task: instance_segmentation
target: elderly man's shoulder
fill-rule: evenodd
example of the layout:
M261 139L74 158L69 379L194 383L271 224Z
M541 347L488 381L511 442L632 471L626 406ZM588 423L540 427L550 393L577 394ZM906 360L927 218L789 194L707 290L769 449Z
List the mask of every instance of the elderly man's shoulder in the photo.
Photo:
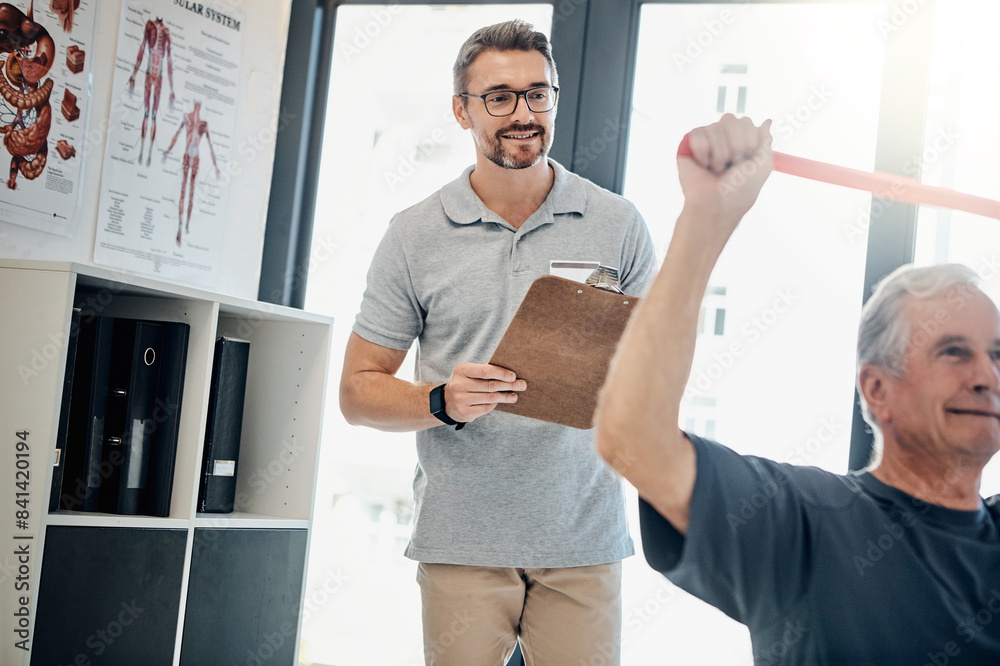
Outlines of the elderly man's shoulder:
M863 497L863 491L855 475L835 473L819 467L781 462L780 468L786 473L802 499L816 506L831 509L841 509L849 506Z

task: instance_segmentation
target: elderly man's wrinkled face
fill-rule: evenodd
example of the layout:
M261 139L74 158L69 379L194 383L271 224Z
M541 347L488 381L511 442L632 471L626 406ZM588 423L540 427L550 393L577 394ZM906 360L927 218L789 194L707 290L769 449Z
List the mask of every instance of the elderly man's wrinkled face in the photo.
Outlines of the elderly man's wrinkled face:
M923 299L907 297L902 307L910 326L909 340L906 350L906 368L902 377L886 380L886 402L880 419L886 436L894 438L904 450L935 455L959 453L973 461L986 461L1000 449L1000 314L991 300L977 288L959 287L935 298Z

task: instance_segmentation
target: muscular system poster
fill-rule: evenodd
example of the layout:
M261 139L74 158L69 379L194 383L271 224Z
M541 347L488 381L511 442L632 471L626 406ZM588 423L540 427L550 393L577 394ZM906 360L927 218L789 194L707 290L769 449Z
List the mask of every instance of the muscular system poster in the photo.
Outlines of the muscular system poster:
M221 176L227 171L235 127L243 14L230 5L174 0L123 2L112 91L112 101L101 188L94 261L151 276L210 288L214 283L221 244L225 241L228 191Z
M96 0L31 0L0 3L0 139L3 145L0 151L0 169L4 182L0 187L0 220L65 236L73 235L81 190L84 153L91 148L86 127L91 99L90 85L92 45L96 14Z

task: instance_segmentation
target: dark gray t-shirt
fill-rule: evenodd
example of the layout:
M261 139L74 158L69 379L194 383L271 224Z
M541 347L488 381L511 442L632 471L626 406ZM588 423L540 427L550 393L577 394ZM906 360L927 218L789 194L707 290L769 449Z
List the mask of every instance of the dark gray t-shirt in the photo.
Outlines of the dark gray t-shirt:
M1000 495L984 501L978 511L960 511L929 504L884 484L868 473L846 476L736 453L716 443L689 435L697 453L697 472L687 536L682 536L646 502L639 503L644 554L650 565L681 587L749 627L756 664L904 664L909 665L1000 664Z

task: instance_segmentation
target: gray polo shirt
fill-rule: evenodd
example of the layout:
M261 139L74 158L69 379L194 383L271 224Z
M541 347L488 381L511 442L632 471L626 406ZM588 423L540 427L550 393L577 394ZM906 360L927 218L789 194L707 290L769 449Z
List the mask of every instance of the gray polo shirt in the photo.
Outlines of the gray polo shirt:
M657 270L653 245L644 221L631 203L570 172L550 159L555 181L544 204L517 230L487 208L470 187L471 168L438 192L394 217L372 261L361 309L352 330L368 341L404 351L417 339L416 382L445 383L459 362L487 363L533 280L549 272L549 260L597 261L619 269L625 294L643 296ZM495 411L458 430L445 425L416 433L419 463L414 478L415 524L405 556L422 562L525 568L586 566L616 561L634 553L627 527L620 481L595 452L592 430L580 430Z

